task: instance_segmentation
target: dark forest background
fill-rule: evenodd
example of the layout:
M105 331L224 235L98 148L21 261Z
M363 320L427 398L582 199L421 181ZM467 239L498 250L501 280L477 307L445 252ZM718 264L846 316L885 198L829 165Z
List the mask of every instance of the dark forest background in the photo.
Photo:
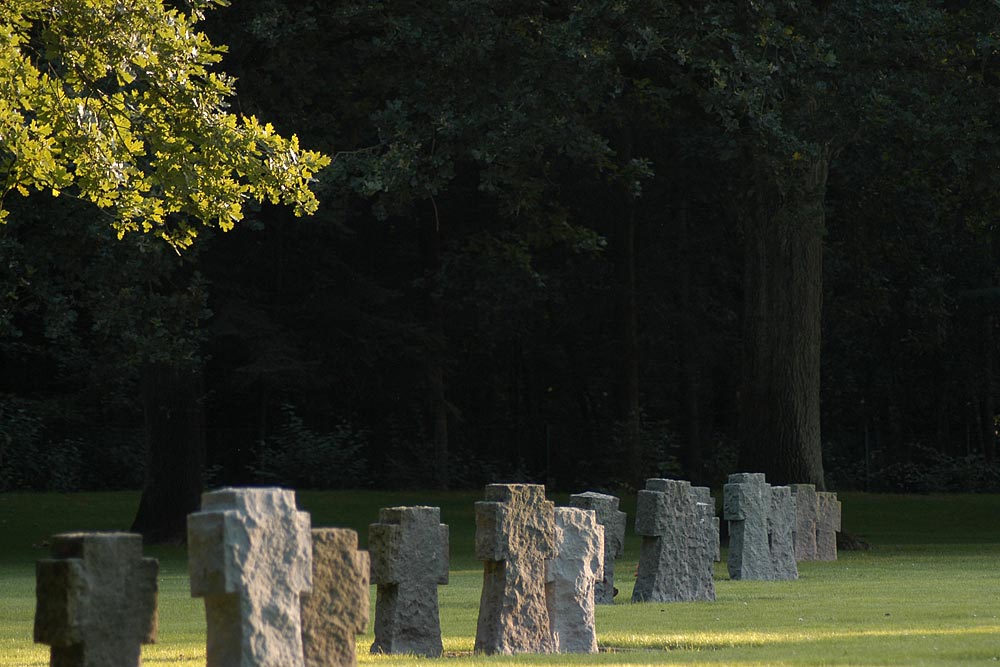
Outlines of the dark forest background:
M12 218L0 231L0 490L146 488L136 528L167 538L187 511L203 484L273 483L301 487L470 487L498 480L536 480L556 489L633 488L646 476L673 476L716 486L736 470L764 470L774 482L811 481L829 488L891 491L998 490L997 435L998 189L1000 73L1000 8L989 2L611 2L239 0L209 15L203 29L230 49L222 67L239 78L235 110L257 115L335 159L315 186L323 205L312 219L264 205L232 233L204 231L194 248L180 255L158 240L131 234L118 241L102 213L64 197L11 202Z

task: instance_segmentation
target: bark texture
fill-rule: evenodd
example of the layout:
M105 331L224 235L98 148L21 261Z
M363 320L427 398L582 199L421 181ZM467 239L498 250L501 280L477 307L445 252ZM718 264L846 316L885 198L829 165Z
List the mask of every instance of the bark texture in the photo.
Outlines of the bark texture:
M824 489L820 428L820 367L824 210L828 160L819 159L796 173L795 183L781 190L758 188L760 204L748 221L745 238L743 353L740 421L741 445L739 470L764 473L771 484L810 483Z

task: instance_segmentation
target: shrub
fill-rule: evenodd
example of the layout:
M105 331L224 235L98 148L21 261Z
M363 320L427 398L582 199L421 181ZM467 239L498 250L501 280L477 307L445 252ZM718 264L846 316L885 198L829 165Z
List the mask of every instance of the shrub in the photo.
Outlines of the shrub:
M880 492L903 493L984 492L1000 492L1000 468L988 465L984 457L977 454L953 456L921 444L910 444L908 460L891 461L879 450L872 452L867 474L863 454L859 459L828 445L824 463L828 486L839 489L863 489Z
M67 439L55 442L46 442L42 421L24 405L8 400L0 401L0 491L30 490L45 491L70 491L78 488L81 463L80 445L78 441Z
M292 405L282 405L284 422L278 430L259 444L255 472L260 481L299 488L347 488L367 485L366 462L363 456L367 440L365 432L355 428L347 420L337 424L331 432L318 432L307 427Z

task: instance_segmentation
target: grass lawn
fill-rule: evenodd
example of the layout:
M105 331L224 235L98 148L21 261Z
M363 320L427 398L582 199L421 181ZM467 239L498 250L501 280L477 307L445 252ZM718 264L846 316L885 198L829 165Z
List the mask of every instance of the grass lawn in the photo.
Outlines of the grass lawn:
M488 657L472 656L482 571L473 554L473 503L480 493L301 492L298 504L312 513L314 526L347 526L358 529L363 543L379 507L400 504L440 505L443 520L451 526L452 567L450 584L439 589L446 659L434 660L368 655L372 634L358 638L359 662L371 665L493 665L497 664L708 665L987 665L1000 662L1000 495L915 496L842 494L844 527L875 545L870 552L843 553L835 563L801 563L798 582L729 582L723 562L716 567L717 602L628 605L638 556L638 538L629 534L625 558L617 562L619 603L596 609L600 655ZM70 530L107 530L127 528L139 500L136 493L0 495L0 667L43 667L48 664L48 649L30 642L34 604L34 561L48 554L41 544L50 534ZM201 600L190 599L184 551L177 548L152 548L146 553L160 558L160 643L143 648L145 665L204 666L204 613ZM632 520L634 498L622 501Z

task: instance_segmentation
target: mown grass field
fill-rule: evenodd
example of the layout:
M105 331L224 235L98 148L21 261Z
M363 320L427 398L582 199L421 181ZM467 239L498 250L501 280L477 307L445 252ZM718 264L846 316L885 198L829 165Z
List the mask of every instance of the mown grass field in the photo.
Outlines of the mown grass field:
M625 557L617 563L619 595L616 605L597 607L597 623L601 653L594 655L488 657L472 655L482 571L473 554L473 504L479 493L301 492L298 504L312 513L314 526L348 526L358 529L363 543L379 507L400 504L428 504L442 506L442 517L451 527L451 583L439 590L446 657L436 660L368 655L372 634L358 637L359 661L365 664L423 666L592 664L611 665L722 665L740 667L763 665L1000 665L1000 495L915 496L843 494L845 528L873 543L872 551L844 553L836 563L801 563L798 582L729 582L723 562L716 569L717 602L628 605L638 554L639 539L630 533ZM34 598L34 561L48 554L42 543L53 533L70 530L119 530L127 527L139 500L137 493L65 494L0 494L0 667L42 667L48 664L48 648L31 644ZM151 548L146 553L160 558L160 643L143 648L144 665L204 666L204 614L201 601L189 596L184 550L177 548ZM632 518L632 502L622 502Z

